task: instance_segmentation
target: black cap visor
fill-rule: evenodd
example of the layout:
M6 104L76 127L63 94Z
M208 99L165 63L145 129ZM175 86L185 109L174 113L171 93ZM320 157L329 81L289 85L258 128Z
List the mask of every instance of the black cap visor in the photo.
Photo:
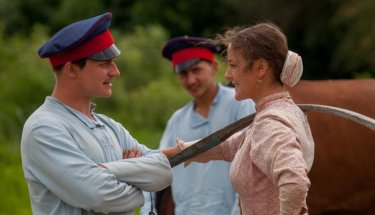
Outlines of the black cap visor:
M121 52L115 45L116 44L112 44L110 47L102 51L87 57L89 59L100 61L104 61L113 59L119 56Z
M190 67L194 65L200 61L200 59L194 58L196 59L192 59L188 60L176 65L175 66L174 68L176 73L179 73L183 71L188 69Z

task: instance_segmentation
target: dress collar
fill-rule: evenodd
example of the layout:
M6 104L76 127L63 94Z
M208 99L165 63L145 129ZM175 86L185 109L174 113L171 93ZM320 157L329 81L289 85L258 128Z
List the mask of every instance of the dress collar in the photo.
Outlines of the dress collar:
M278 100L287 99L287 100L291 99L291 97L288 91L282 91L284 92L280 92L269 95L262 98L256 103L256 112L259 112L266 108L267 104L269 104L271 102Z

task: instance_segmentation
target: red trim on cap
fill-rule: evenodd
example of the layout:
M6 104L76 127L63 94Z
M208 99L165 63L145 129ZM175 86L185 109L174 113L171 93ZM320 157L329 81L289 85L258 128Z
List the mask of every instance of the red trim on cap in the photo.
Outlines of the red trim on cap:
M49 57L50 62L52 66L56 66L65 64L67 62L77 60L94 54L104 50L110 47L114 42L114 41L111 34L109 30L107 28L107 30L89 41L70 50L65 52L61 52Z
M171 58L173 63L173 66L177 65L188 60L197 58L202 59L208 60L210 61L214 61L214 54L210 51L208 49L196 47L194 48L189 48L183 49L172 54Z

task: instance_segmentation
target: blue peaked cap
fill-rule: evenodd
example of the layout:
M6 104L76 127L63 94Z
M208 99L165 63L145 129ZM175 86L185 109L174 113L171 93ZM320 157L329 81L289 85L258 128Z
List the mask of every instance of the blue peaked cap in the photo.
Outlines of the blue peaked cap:
M211 39L201 37L181 36L180 37L176 37L169 40L164 46L161 53L163 57L168 59L172 61L175 73L179 73L187 69L201 60L205 60L214 61L214 53L218 53L222 50L220 46L214 43Z
M78 58L88 57L110 48L106 53L97 56L98 60L108 60L102 57L112 59L120 54L120 52L114 44L112 36L108 30L111 22L112 14L108 12L101 15L91 18L73 23L63 28L50 38L38 51L40 57L45 58L49 57L53 66L55 57L60 62L54 64L58 64L67 60L69 61L76 60L75 58L80 57ZM83 46L91 40L92 44L85 46ZM95 39L98 41L93 41ZM59 60L65 58L61 61Z

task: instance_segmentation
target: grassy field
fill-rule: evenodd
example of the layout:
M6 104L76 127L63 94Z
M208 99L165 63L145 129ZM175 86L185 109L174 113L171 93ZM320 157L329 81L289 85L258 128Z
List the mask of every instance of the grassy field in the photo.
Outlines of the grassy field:
M18 143L5 144L1 144L0 151L0 169L2 170L2 174L0 176L0 215L9 215L13 214L22 215L31 215L30 203L28 193L27 185L24 179L21 163L20 151Z

